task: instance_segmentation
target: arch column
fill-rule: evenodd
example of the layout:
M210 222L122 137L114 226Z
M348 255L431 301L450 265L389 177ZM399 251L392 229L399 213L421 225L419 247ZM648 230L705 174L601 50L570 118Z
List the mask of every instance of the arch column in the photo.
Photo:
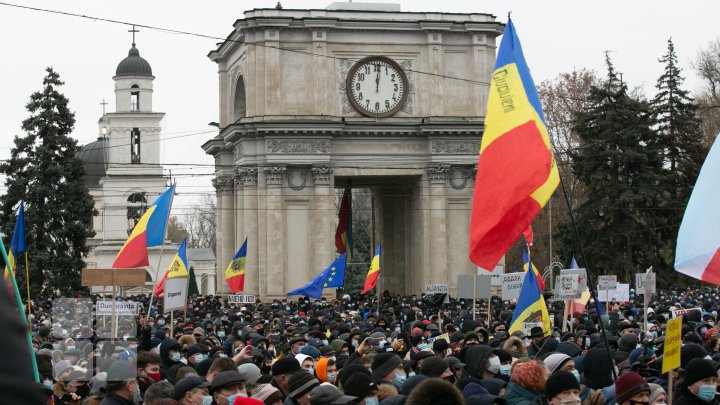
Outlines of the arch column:
M334 191L331 186L333 179L333 168L326 166L311 167L311 172L314 185L313 205L310 214L310 223L313 230L311 234L311 242L309 246L312 253L310 272L308 280L330 264L335 257L334 239L328 235L334 235L335 230L333 220L335 215L334 202ZM326 291L329 295L335 291L331 289Z
M226 174L219 177L220 193L220 198L218 204L222 213L219 225L221 231L222 239L219 243L221 247L221 254L217 258L218 271L217 269L218 278L217 293L228 293L229 290L224 278L224 269L235 254L234 239L234 197L233 193L234 185L234 181L231 175Z
M260 295L260 289L259 255L258 246L263 242L258 239L258 172L257 167L242 167L239 170L243 186L243 210L237 214L242 217L244 235L240 236L240 239L248 238L246 267L245 290L248 294Z
M285 250L284 211L282 197L283 193L282 188L285 183L287 167L279 166L268 166L263 168L266 186L265 192L266 196L266 238L264 242L266 247L266 258L265 277L267 278L266 291L266 296L277 297L284 296L287 291L286 281Z
M426 169L429 186L429 205L430 209L429 216L430 229L429 236L432 253L430 256L430 266L425 268L426 272L423 278L426 283L440 283L444 284L449 283L448 276L448 270L447 217L447 205L446 200L449 165L435 164L431 164Z

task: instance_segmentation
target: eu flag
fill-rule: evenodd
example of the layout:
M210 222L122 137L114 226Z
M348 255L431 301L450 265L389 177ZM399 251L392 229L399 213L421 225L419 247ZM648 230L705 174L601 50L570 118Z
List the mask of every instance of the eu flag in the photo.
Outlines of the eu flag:
M296 295L305 296L317 299L321 297L323 288L342 288L344 285L344 279L347 256L347 252L340 256L328 267L304 286L286 293L289 296Z

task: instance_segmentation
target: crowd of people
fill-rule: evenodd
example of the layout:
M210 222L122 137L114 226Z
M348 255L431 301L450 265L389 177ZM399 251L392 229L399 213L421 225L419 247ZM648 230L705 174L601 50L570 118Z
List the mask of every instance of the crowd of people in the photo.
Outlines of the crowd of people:
M53 310L53 302L41 301L32 306L32 344L47 403L79 405L92 404L276 405L375 404L438 405L450 404L661 405L668 403L668 374L661 373L666 322L676 316L682 316L681 366L673 372L673 404L717 404L719 339L716 324L720 291L714 288L678 291L657 291L645 313L642 301L627 303L607 303L607 314L599 317L593 301L562 326L563 302L548 299L548 309L554 320L552 330L509 331L515 304L494 298L489 313L485 302L479 302L475 315L472 311L472 301L434 296L392 296L386 291L382 297L345 295L335 300L301 298L251 304L230 304L220 296L192 297L185 311L175 311L173 318L163 312L161 301L148 310L148 296L127 297L144 308L132 323L122 317L117 326L119 339L109 339L108 326L97 319L85 323Z

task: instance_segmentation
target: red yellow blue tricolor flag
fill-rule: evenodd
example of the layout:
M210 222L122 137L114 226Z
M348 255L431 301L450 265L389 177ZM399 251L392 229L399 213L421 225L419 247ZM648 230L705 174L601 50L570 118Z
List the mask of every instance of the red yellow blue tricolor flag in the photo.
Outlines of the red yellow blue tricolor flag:
M162 245L164 241L166 226L172 203L175 186L174 184L159 196L143 215L135 226L127 240L119 252L111 268L131 268L145 266L149 266L147 248L149 247Z
M336 229L335 239L336 249L341 254L346 252L349 260L352 255L352 196L350 187L346 187L344 191L338 215L338 225Z
M244 290L244 283L246 271L247 243L247 237L244 242L236 254L231 260L228 265L225 272L226 283L227 283L231 292L234 293Z
M678 233L674 268L678 271L691 277L720 286L720 211L717 204L720 199L720 137L718 135L703 164L685 211Z
M160 281L156 286L154 293L155 296L162 296L164 291L164 283L165 279L179 277L188 277L189 275L186 248L186 239L184 239L166 272Z
M24 211L24 202L21 201L18 210L17 218L14 229L9 251L8 252L9 267L5 266L4 278L9 287L13 286L9 277L14 276L17 266L16 264L21 254L27 252L26 245Z
M527 334L532 327L541 327L546 336L551 333L551 328L548 311L535 272L529 270L525 276L518 300L508 332L522 331Z
M379 265L381 250L381 245L378 246L372 259L371 263L364 285L363 289L360 294L364 294L373 289L376 285L378 280L380 269L380 263Z
M481 144L471 218L469 250L470 260L481 268L492 271L501 258L529 225L549 199L559 183L559 177L545 125L539 97L523 55L522 49L511 19L506 26L499 49L490 87L484 131Z

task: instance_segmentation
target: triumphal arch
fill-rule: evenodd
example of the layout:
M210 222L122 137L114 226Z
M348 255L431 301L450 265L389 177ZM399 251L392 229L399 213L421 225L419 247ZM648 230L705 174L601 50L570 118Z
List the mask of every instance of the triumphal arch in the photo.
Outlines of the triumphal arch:
M337 222L337 190L349 185L372 190L373 244L382 243L381 287L395 293L416 293L429 283L448 284L454 292L458 275L474 273L475 268L468 259L468 232L472 195L488 90L495 58L496 38L503 30L493 15L401 11L398 4L333 3L325 9L254 9L243 14L226 40L208 55L219 66L219 134L202 146L216 161L218 291L225 287L223 270L247 236L248 242L245 292L265 298L279 297L309 281L336 257L334 235Z

